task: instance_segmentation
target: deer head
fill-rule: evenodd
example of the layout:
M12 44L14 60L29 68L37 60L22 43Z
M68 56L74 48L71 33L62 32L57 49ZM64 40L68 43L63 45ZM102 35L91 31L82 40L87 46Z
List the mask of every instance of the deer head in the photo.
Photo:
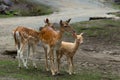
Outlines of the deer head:
M44 19L45 26L44 27L40 27L39 30L40 31L45 27L49 27L54 29L53 23L50 23L49 19L47 17L45 21Z
M76 39L81 45L83 42L83 35L82 37L83 33L78 34L80 35L76 35Z
M60 20L60 25L62 29L62 31L66 31L71 33L74 34L75 34L75 32L71 26L70 27L69 23L71 19L69 19L65 21Z
M45 21L44 19L45 25L44 27L47 27L45 26L49 27L54 28L53 23L50 23L49 19L47 17Z

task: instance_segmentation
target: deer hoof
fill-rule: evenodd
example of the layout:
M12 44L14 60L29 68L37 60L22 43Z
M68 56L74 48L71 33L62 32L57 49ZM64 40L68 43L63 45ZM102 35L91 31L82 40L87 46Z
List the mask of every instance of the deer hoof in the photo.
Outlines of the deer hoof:
M47 67L46 69L47 73L49 70Z
M18 65L17 69L21 69L20 65L19 67Z

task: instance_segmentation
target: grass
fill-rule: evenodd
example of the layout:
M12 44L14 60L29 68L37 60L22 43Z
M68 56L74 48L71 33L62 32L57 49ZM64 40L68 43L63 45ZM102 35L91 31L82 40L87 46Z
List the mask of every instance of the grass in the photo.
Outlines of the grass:
M113 8L118 9L120 9L120 4L114 3L112 1L111 5L112 3Z
M54 9L49 6L34 2L35 1L25 0L17 0L17 2L12 1L14 2L14 4L9 11L6 12L6 14L0 14L0 18L12 17L17 16L34 16L47 15L53 13L54 10L52 10Z
M111 3L113 8L116 9L120 10L118 9L120 9L120 4L112 3ZM116 15L116 16L120 17L120 12L111 12L110 14Z
M8 60L4 59L5 60L0 60L0 79L3 78L5 80L4 78L10 78L14 80L14 79L17 80L120 80L120 76L112 75L112 72L108 74L104 74L102 73L98 70L97 69L93 71L93 70L88 69L84 68L81 67L80 72L78 69L76 74L69 76L71 75L67 75L69 74L64 71L67 69L62 68L61 75L56 76L52 76L50 71L48 72L45 71L44 64L42 64L38 63L38 68L37 70L35 69L31 66L30 65L28 70L27 68L27 70L23 68L21 69L17 69L18 62L16 61L18 60L10 60L12 59ZM120 35L119 37L120 31L120 21L112 20L92 20L94 21L90 21L80 22L72 24L73 27L74 25L74 28L77 32L78 33L84 32L84 36L87 37L91 38L91 37L97 40L99 39L101 40L110 41L114 42L113 41L120 45ZM76 68L77 69L80 67Z
M120 40L119 42L120 38L120 35L119 37L120 31L120 25L119 27L120 23L120 20L109 20L105 19L107 20L96 20L90 21L80 22L72 24L73 27L74 25L74 28L77 32L78 33L84 32L85 33L85 37L94 38L99 40L103 40L103 41L112 43L113 42L120 45Z
M56 76L52 76L50 72L46 72L44 68L44 67L39 65L39 66L38 70L34 69L31 65L29 69L23 69L25 68L19 69L17 69L17 61L15 60L1 60L0 63L0 78L6 78L4 77L9 78L11 78L17 80L15 79L20 80L104 80L104 78L109 78L109 80L119 80L120 78L115 76L110 77L112 76L110 75L106 77L102 77L104 76L100 73L96 71L94 72L90 70L85 70L85 69L75 74L70 76L71 75L69 75L63 70L62 72L63 74Z
M53 13L53 11L51 7L49 6L38 3L32 2L27 1L27 4L31 7L28 7L28 8L24 10L25 9L19 9L19 13L23 16L33 16L46 15Z

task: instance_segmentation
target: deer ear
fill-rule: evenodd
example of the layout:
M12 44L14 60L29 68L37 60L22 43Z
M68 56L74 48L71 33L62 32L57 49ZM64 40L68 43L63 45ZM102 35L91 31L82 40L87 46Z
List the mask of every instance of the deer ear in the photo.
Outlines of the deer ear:
M68 24L71 20L71 18L66 21Z
M81 37L84 33L82 33L84 32L80 33Z
M63 21L61 19L60 21L60 25L63 25Z
M72 34L74 38L77 38L77 34L75 33Z
M44 28L42 27L40 27L39 30L40 31Z
M49 19L47 17L45 21L44 20L45 23L49 23Z

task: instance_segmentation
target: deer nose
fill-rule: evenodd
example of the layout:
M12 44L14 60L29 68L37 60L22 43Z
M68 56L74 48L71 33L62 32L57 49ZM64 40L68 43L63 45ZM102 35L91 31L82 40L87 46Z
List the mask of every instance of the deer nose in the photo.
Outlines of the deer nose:
M80 44L83 44L83 41L81 41Z
M73 30L73 33L75 33L77 32Z

